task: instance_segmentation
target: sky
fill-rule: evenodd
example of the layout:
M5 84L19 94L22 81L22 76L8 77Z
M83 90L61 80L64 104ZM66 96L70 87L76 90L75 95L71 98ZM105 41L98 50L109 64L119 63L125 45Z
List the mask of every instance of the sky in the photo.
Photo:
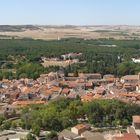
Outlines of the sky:
M0 0L0 24L3 25L19 25L17 24L23 25L27 24L42 25L140 25L140 0Z

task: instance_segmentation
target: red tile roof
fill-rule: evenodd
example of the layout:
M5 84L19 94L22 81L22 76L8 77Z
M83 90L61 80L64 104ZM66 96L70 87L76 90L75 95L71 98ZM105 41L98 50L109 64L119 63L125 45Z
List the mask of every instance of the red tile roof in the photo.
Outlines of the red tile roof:
M64 88L61 93L62 94L68 94L70 91L70 89L66 88Z
M132 119L133 119L133 123L140 123L140 116L133 116Z
M94 98L93 99L94 94L92 93L88 93L88 94L81 96L81 101L85 102L89 102L93 100Z
M124 133L122 137L114 137L114 139L112 140L139 140L138 136L134 133L125 133L125 135Z
M17 101L12 103L14 104L12 105L21 106L25 106L35 104L45 104L45 101Z
M130 97L135 97L140 96L138 94L134 94L133 92L133 94L121 93L120 92L119 96Z

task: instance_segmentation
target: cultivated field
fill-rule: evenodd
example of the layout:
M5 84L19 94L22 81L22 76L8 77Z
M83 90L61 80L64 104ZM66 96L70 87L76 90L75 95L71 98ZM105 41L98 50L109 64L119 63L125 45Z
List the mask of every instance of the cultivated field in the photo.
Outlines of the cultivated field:
M7 37L9 40L9 37L22 38L27 38L40 39L49 40L65 38L75 38L94 39L105 38L124 39L140 39L140 26L129 26L125 25L121 26L82 26L35 26L31 25L21 26L10 26L2 25L4 26L0 26L0 38L4 39Z

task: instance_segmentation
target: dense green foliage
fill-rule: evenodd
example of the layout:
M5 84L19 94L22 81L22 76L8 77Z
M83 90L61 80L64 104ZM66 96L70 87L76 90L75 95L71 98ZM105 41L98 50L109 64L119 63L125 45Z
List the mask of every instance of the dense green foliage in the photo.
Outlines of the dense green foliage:
M0 40L0 62L1 66L4 70L4 72L0 70L0 79L9 77L13 77L18 78L23 77L36 78L41 73L46 72L42 66L38 64L38 66L33 64L35 64L40 63L40 60L41 56L52 57L61 57L59 56L66 53L75 52L79 52L83 53L81 60L85 60L86 62L87 63L70 66L66 69L69 72L73 72L77 73L77 71L80 72L98 72L102 74L113 73L111 74L119 75L128 74L132 74L136 73L140 71L140 65L132 63L131 60L132 57L140 57L140 52L139 54L140 46L140 42L136 40L124 40L102 39L94 40L72 39L65 39L58 41L51 41L33 40L29 39L17 40L11 39L13 40ZM14 73L11 69L16 71L17 72L16 76L10 76ZM103 45L117 45L117 47L108 47ZM54 70L56 70L59 68L48 68L47 71ZM5 69L11 70L5 72ZM19 69L18 65L19 66L23 67ZM39 67L36 71L36 66ZM33 74L29 74L29 70L30 68L30 73L32 73ZM3 63L7 63L4 66ZM30 64L31 62L33 65Z
M126 40L118 40L120 41L112 40L93 40L73 39L67 39L59 41L52 41L32 40L27 40L23 39L25 40L0 40L0 50L1 48L0 55L1 56L0 58L5 60L9 55L15 56L19 55L23 56L27 56L30 60L34 60L38 58L43 55L50 57L58 57L62 54L68 53L71 52L80 52L84 53L84 57L88 57L86 58L90 60L92 58L93 59L96 55L100 57L104 57L105 54L108 54L107 58L108 56L109 58L111 54L115 54L117 55L119 54L129 58L129 57L131 57L132 52L134 56L138 54L137 49L140 49L140 42L135 40L131 41ZM99 45L112 45L110 44L115 45L113 44L120 46L118 50L118 47L115 48L102 46L99 47Z
M30 78L35 79L39 77L41 73L43 73L47 72L47 68L46 70L41 64L33 63L23 63L19 64L15 66L16 70L16 71L15 73L13 69L13 71L8 71L4 69L5 70L0 70L0 79L4 79L2 78L9 79L16 79L14 78L18 79L23 78L28 78L26 77Z
M47 133L46 140L57 140L58 138L58 136L56 132L55 131L51 131L48 135Z
M5 120L1 115L0 120L1 125L0 130L1 130L19 127L19 126L23 128L23 129L27 129L31 131L33 135L39 136L40 132L41 129L53 132L48 135L47 135L46 139L48 139L52 137L57 137L55 132L54 131L58 132L73 126L79 123L86 122L91 124L96 127L106 127L111 129L112 128L120 126L127 128L126 127L132 124L132 116L135 115L140 115L140 106L139 106L135 104L129 104L116 100L97 100L92 102L86 103L84 103L77 99L75 99L75 100L62 98L57 101L52 102L47 105L34 105L28 106L22 109L22 112L20 121L5 121Z
M26 140L36 140L36 137L30 133L26 136Z
M140 115L140 107L136 105L131 105L115 100L98 100L93 102L87 103L83 103L79 100L62 99L51 103L47 106L32 106L24 108L23 111L21 125L24 129L30 129L38 126L40 128L51 131L51 130L60 131L67 128L72 126L78 123L80 123L79 120L81 119L92 124L97 127L105 126L106 127L110 126L115 127L120 125L125 127L131 124L132 122L132 116L135 115Z

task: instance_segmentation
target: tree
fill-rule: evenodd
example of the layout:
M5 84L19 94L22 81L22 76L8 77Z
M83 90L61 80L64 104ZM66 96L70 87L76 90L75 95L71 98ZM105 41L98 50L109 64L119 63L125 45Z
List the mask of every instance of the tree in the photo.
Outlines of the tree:
M6 121L3 125L3 129L6 130L10 129L11 127L11 122L10 121Z
M122 125L125 127L128 126L129 123L127 119L123 119L122 121Z
M67 77L68 77L68 70L66 69L64 69L64 76Z
M56 132L55 131L51 131L50 133L46 135L46 140L57 140L58 138L58 136Z
M26 139L29 140L36 140L36 138L32 133L28 133L30 134L27 134Z
M11 127L15 129L17 126L16 122L13 121L11 125Z
M3 116L0 116L0 127L5 119Z
M125 62L120 64L119 64L117 68L119 76L120 75L128 75L135 74L136 69L135 71L136 67L135 63L129 62Z
M0 80L4 79L3 78L3 76L1 72L0 73Z
M120 126L118 125L124 126L128 126L128 124L131 124L133 115L140 115L140 107L137 105L128 104L117 100L96 100L93 102L82 103L80 100L72 99L68 99L62 98L62 99L52 102L46 106L45 105L31 106L27 107L22 111L21 120L22 124L23 122L23 127L28 129L32 128L32 132L37 135L39 135L39 129L42 128L48 131L54 130L59 132L78 123L79 118L85 119L85 121L89 121L92 124L99 127L102 126Z
M36 124L35 123L32 127L32 133L36 135L37 136L41 135L40 134L40 127Z
M78 77L78 71L76 69L74 72L74 77Z

